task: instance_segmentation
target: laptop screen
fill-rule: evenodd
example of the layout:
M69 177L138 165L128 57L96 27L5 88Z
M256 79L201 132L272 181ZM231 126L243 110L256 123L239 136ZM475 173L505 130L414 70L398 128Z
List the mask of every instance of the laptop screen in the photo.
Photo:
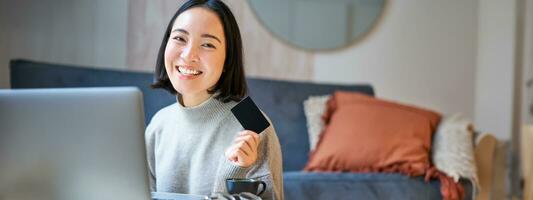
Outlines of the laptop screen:
M29 199L80 200L111 199L115 197L122 199L148 200L150 197L144 137L144 120L142 94L138 89L129 87L117 88L89 88L0 90L0 199Z

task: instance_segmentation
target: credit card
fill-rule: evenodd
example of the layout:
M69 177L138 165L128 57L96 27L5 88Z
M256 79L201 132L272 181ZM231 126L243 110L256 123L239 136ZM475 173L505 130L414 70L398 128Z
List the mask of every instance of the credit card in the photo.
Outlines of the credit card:
M259 134L269 127L270 123L268 121L250 97L247 97L244 99L231 109L232 113L241 124L245 130L253 131Z

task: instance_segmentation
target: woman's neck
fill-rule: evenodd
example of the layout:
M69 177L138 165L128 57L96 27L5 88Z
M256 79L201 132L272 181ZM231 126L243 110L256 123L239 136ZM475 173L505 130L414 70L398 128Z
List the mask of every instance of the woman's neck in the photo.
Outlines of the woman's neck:
M190 95L180 95L178 99L179 99L179 103L180 103L185 107L193 107L199 105L204 102L212 96L213 95L206 92L205 93Z

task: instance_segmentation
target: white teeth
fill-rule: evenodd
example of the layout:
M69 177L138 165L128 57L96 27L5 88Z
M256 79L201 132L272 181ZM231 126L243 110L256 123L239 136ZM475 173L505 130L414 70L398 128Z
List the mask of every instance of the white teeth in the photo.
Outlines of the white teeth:
M181 66L179 66L178 69L180 73L187 75L197 75L201 73L200 71L189 69L187 69Z

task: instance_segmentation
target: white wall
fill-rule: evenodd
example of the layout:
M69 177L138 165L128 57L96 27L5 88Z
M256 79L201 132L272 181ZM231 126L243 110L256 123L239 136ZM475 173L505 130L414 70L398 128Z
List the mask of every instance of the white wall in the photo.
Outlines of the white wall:
M383 20L376 30L364 40L351 47L334 52L315 54L314 69L314 81L341 83L371 83L375 88L377 96L417 105L439 111L446 114L461 112L472 119L474 112L474 105L477 40L477 0L453 0L451 1L390 1Z
M79 0L75 1L67 0L46 0L42 1L28 0L19 0L15 1L1 0L0 5L2 13L0 41L1 41L0 50L0 88L9 87L8 65L11 58L23 58L58 63L64 63L91 66L111 66L121 68L126 67L126 39L128 7L128 0L117 0L111 1L101 0L89 1Z
M483 0L479 2L479 36L478 41L476 94L475 107L475 122L477 126L484 130L491 132L501 139L510 139L512 130L513 103L514 73L515 36L516 0L507 1L493 0Z

